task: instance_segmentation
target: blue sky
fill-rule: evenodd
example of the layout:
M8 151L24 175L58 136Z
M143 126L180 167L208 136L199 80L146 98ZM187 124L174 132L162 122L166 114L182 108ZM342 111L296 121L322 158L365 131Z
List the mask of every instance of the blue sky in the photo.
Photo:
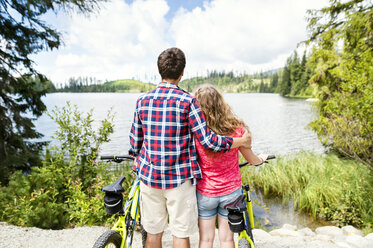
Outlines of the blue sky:
M203 9L203 5L205 1L207 3L211 1L212 0L204 0L206 1L198 0L169 0L167 1L169 8L170 8L168 13L166 14L166 18L169 20L171 20L174 16L177 11L181 8L183 8L187 10L187 11L191 11L197 7ZM131 4L136 0L126 0L127 3Z
M76 14L67 15L60 12L57 16L50 13L44 19L63 34L64 45L58 50L43 52L33 57L38 70L49 77L54 83L63 84L71 77L85 76L94 77L103 81L130 78L156 83L160 80L157 70L156 61L159 53L170 47L179 47L185 52L187 60L185 78L206 74L207 70L232 71L236 73L250 73L283 67L287 57L296 49L298 43L307 38L305 15L307 9L320 9L328 4L328 0L211 0L207 1L191 0L112 0L102 4L100 11L88 17Z

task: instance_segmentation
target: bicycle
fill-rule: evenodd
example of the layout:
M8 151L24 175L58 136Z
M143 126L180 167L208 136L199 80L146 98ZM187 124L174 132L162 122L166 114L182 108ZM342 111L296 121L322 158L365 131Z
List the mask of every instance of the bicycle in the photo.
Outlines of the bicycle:
M104 201L106 212L111 215L117 214L117 220L112 228L104 233L98 238L92 248L131 248L136 225L136 224L140 227L140 231L142 236L142 245L144 248L147 236L146 231L142 228L139 208L140 192L140 181L138 177L133 180L130 192L123 207L123 192L125 191L122 184L126 177L122 176L112 184L102 188L102 190L105 194ZM100 159L112 162L120 163L126 160L134 160L133 156L101 156Z
M250 187L247 183L247 185L242 185L242 194L234 201L224 206L228 211L228 221L231 231L238 234L238 238L235 244L235 248L255 248L253 235L252 230L254 227L254 221L253 206L250 194ZM273 155L269 155L267 159L264 163L268 163L267 160L273 159L276 157ZM239 164L240 169L241 168L248 165L248 161L243 163Z

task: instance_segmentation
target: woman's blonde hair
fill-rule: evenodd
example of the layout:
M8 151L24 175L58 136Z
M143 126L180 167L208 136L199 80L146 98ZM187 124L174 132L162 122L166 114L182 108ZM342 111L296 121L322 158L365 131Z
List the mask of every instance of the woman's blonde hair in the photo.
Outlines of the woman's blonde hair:
M204 84L197 88L194 94L196 98L199 103L201 108L205 115L207 126L211 129L216 133L220 135L228 135L233 134L237 127L241 125L247 128L244 122L237 117L232 111L230 106L225 102L223 97L221 93L213 86L209 84Z

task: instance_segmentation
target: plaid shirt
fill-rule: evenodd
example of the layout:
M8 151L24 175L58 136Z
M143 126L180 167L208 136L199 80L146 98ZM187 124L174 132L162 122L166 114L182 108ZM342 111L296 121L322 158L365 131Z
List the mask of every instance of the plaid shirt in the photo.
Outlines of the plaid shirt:
M161 82L158 87L142 96L137 100L135 112L130 134L130 142L131 146L129 153L137 158L135 162L134 169L143 183L153 188L166 189L174 188L180 185L188 179L196 179L201 178L201 172L196 155L196 150L193 137L197 138L203 146L217 152L223 150L229 150L233 142L233 138L217 135L206 126L205 118L195 98L174 84Z

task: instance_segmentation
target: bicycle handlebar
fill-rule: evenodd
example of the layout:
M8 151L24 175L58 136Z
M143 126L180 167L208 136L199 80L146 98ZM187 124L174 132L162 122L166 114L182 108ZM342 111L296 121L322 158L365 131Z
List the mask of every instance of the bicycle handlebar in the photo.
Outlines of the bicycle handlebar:
M267 159L262 163L268 163L267 160L275 159L276 158L275 155L268 155ZM239 168L243 167L249 164L249 162L245 161L247 162L241 163L239 164Z
M122 155L120 156L100 156L100 160L106 160L113 161L119 163L124 161L125 160L134 160L135 158L129 155ZM267 160L275 159L275 155L268 155L267 159L264 162L264 163L268 163ZM240 168L249 164L247 161L243 163L238 164Z
M119 156L100 156L100 160L107 160L119 163L124 161L125 160L134 160L135 158L129 155L123 155Z

